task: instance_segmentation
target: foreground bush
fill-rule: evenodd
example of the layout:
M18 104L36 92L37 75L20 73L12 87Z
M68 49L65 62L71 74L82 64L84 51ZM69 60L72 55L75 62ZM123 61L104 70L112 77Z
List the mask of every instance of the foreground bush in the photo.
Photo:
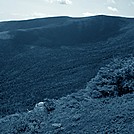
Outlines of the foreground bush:
M88 90L90 87L91 92L91 96L94 98L108 97L117 96L121 96L125 94L134 92L134 57L131 56L131 57L123 59L116 59L112 61L112 62L105 67L102 67L99 71L95 78L94 78L88 83L87 88Z

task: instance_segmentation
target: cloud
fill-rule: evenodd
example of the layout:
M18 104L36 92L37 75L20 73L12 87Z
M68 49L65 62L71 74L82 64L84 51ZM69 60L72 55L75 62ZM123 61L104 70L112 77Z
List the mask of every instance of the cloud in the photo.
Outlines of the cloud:
M86 12L82 13L84 17L92 16L101 15L109 15L111 14L100 13L102 12L98 13L93 13L89 12Z
M67 5L71 5L72 3L72 1L70 0L46 0L47 2L52 3L56 2L60 4Z
M118 9L113 7L109 7L111 6L107 7L108 9L109 10L113 12L118 12Z
M107 3L110 4L116 4L115 0L107 0Z
M39 12L35 12L33 13L29 16L41 18L42 17L46 17L48 16L44 13Z
M86 12L82 14L84 15L82 16L94 16L95 14L94 13Z
M72 1L70 0L57 0L57 2L60 2L58 3L68 5L72 4Z

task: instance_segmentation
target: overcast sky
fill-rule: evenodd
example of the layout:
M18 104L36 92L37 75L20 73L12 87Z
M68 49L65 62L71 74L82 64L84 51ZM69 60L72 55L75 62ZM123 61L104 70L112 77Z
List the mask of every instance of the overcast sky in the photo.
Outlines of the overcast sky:
M9 20L17 20L28 19L44 17L57 16L64 16L79 17L96 15L101 14L112 15L130 17L134 17L134 0L0 0L0 21Z

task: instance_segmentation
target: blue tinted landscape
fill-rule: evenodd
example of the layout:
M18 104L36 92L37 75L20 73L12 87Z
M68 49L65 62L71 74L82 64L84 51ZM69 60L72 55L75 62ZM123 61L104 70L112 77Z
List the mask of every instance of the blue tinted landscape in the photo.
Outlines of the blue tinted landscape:
M60 17L56 17L17 21L10 21L0 22L0 133L3 134L134 134L134 50L134 19L121 17L98 15L98 16L78 18L73 18L64 16Z

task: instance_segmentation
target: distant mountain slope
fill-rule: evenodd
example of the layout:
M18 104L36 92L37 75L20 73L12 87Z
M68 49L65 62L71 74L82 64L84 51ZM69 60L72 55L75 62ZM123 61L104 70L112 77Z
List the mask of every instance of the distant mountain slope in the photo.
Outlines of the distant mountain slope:
M126 27L133 21L134 21L133 19L128 19L115 17L103 16L94 16L96 17L82 18L84 19L78 18L75 19L67 17L62 17L42 19L24 21L16 22L3 22L0 26L0 30L3 31L9 31L9 33L12 37L12 38L11 42L17 44L27 44L41 45L49 47L58 47L62 45L78 45L79 43L80 47L82 43L87 43L105 41L110 38L113 37L118 36L126 32L126 30L121 29L125 27Z
M62 16L64 17L56 17L48 18L34 19L30 20L14 21L0 22L0 29L1 33L3 31L13 31L19 29L28 29L33 28L44 27L56 25L61 25L65 23L67 23L65 22L71 19L70 17L66 17Z
M94 77L100 67L111 60L112 58L121 57L134 53L134 19L130 19L117 17L103 16L95 16L93 17L79 18L59 17L29 20L25 21L5 22L0 22L0 92L0 115L3 116L20 111L26 111L26 109L31 109L37 102L41 101L45 98L59 98L66 95L79 90L85 87L86 83L93 77Z

